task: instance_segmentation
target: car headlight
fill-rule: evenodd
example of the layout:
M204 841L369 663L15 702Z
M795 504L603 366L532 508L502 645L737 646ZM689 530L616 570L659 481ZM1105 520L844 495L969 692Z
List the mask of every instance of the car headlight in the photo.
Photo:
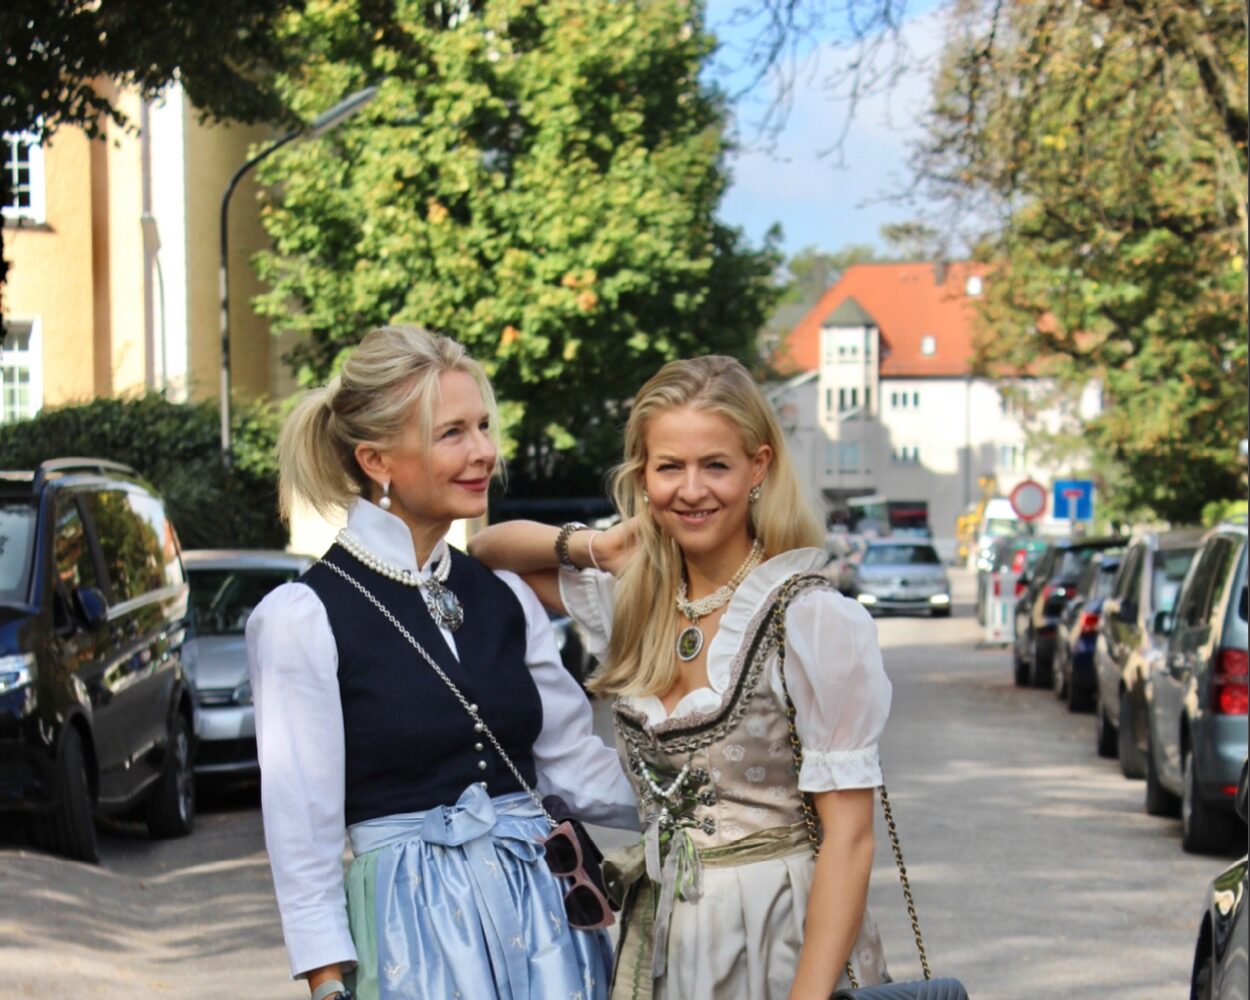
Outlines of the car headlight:
M233 704L240 705L250 705L253 701L252 683L248 680L243 682L233 690L231 700Z
M929 599L930 603L937 605L945 605L950 603L950 596L946 593L933 594Z
M0 657L0 695L28 685L32 682L36 661L34 655L30 653L23 653Z
M877 603L877 597L868 593L861 592L856 595L858 602L864 605L873 605Z

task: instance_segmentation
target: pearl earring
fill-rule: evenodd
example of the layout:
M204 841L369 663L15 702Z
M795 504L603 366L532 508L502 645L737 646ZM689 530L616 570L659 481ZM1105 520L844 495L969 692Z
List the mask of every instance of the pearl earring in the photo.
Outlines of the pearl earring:
M760 500L762 493L761 487L759 485L755 485L750 489L748 494L749 502L753 504Z
M649 496L645 490L644 490L642 494L642 501L644 505L649 505L650 501Z
M378 506L385 511L389 511L391 507L391 501L389 497L389 481L382 483L383 494L378 502Z

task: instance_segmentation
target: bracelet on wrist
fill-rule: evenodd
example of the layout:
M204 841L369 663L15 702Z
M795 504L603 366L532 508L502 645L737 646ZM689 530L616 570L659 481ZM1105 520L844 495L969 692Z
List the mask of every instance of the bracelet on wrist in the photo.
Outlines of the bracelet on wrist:
M597 572L602 570L595 553L594 546L595 537L601 532L595 531L591 531L588 540L588 554L591 564Z
M579 530L584 530L588 527L583 523L575 521L571 521L561 525L554 544L555 556L559 566L573 569L577 568L570 558L569 551L569 540L572 534Z

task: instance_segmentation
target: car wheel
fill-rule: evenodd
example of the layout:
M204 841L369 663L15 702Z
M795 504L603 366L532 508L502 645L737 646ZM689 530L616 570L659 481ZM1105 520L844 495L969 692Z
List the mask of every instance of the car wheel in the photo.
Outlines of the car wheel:
M1235 816L1216 810L1202 800L1199 785L1196 763L1193 752L1187 752L1183 760L1183 792L1181 805L1182 847L1189 853L1216 853L1225 851L1231 846L1235 832Z
M1027 687L1029 680L1029 666L1020 656L1017 648L1013 645L1012 655L1014 671L1014 682L1017 687Z
M93 815L85 753L81 733L71 724L64 730L57 758L56 779L58 798L57 804L50 812L35 819L32 830L34 842L39 846L66 857L91 863L98 863L98 844Z
M1047 688L1051 686L1054 666L1054 651L1052 646L1050 655L1042 657L1040 646L1035 636L1033 643L1032 658L1033 667L1031 681L1033 687L1042 688Z
M166 838L186 836L192 831L194 824L195 790L189 725L182 713L175 713L170 728L165 766L145 807L144 817L150 833L153 837Z
M1207 951L1197 959L1191 985L1191 1000L1215 1000L1213 985L1213 961L1209 946L1204 933L1200 946L1205 946Z
M1173 818L1179 816L1181 811L1181 800L1161 785L1156 767L1152 741L1148 740L1146 756L1146 784L1145 811L1152 816Z
M1107 717L1100 693L1095 694L1095 730L1096 750L1099 756L1110 759L1116 757L1118 750L1118 739L1116 728Z
M1064 668L1068 661L1066 642L1060 642L1056 650L1052 672L1052 686L1057 699L1062 700L1066 699L1068 691L1067 673Z
M1132 722L1131 700L1127 691L1121 691L1120 696L1120 709L1119 726L1117 732L1118 740L1117 753L1119 758L1121 772L1126 779L1144 779L1146 770L1142 754L1136 744Z

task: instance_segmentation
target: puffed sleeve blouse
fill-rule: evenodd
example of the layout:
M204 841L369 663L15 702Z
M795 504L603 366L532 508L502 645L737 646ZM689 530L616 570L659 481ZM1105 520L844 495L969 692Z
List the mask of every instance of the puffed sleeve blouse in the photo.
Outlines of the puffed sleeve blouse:
M796 712L796 726L803 748L798 788L806 792L875 787L882 783L878 744L890 708L892 688L883 666L875 622L863 607L830 588L805 591L789 605L786 616L786 679ZM715 712L729 683L733 659L743 643L750 641L749 626L778 588L791 574L816 571L826 560L820 549L804 548L783 553L762 563L739 585L707 649L708 686L685 695L668 715L658 697L625 696L625 702L652 725L688 714ZM584 628L589 652L601 658L606 652L611 632L615 579L608 574L591 570L565 570L560 571L560 592L567 611ZM768 666L770 685L780 703L784 697L776 655Z
M296 581L273 590L247 620L246 637L262 775L262 813L277 900L293 977L332 963L355 963L356 952L349 932L343 876L345 832L345 747L335 639L324 607L312 588ZM562 665L549 619L533 591L513 573L497 572L521 602L527 623L526 662L541 697L544 721L533 751L540 795L560 794L575 814L590 822L632 829L638 826L636 799L614 750L593 734L592 710L584 693ZM396 517L368 503L356 503L347 522L354 535L387 561L426 576L445 554L445 541L437 544L425 566L418 566L407 527ZM453 633L440 629L451 650L458 655Z

